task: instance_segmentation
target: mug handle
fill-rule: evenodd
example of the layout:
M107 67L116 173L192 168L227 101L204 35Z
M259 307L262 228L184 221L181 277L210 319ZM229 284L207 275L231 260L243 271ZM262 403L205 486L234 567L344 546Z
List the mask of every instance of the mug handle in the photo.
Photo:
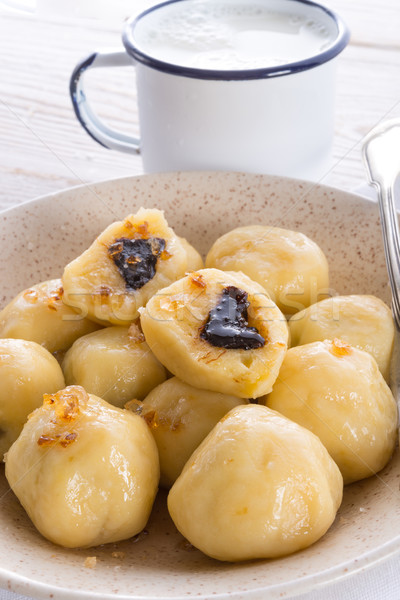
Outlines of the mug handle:
M111 67L132 66L134 63L133 59L124 51L116 51L107 52L101 51L93 53L78 63L73 72L70 79L70 95L76 116L82 126L93 139L106 148L117 150L127 153L140 154L140 139L126 135L107 126L93 111L86 97L83 75L90 69L95 68Z

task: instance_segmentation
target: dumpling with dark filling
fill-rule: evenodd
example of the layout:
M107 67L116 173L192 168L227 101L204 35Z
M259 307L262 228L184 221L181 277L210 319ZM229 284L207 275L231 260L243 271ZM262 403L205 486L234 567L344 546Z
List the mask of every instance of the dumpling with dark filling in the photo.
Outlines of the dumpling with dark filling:
M141 312L141 324L147 343L162 364L177 377L193 386L245 398L255 398L271 391L287 349L288 327L284 316L262 287L241 273L226 272L215 269L205 269L193 272L155 294Z
M129 325L138 315L138 310L160 289L168 285L183 275L188 267L188 255L184 245L168 224L161 210L141 208L136 214L127 216L123 221L113 223L104 230L87 250L65 267L62 279L65 294L64 301L84 316L106 324Z

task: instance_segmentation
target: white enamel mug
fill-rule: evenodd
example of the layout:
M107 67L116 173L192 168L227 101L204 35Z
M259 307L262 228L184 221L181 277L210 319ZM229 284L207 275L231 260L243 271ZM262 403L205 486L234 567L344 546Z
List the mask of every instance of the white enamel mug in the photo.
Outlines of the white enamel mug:
M339 16L323 6L306 0L171 0L147 10L127 22L123 32L124 52L95 52L77 65L71 77L70 91L74 109L81 124L94 139L107 148L142 155L144 171L151 172L186 170L229 170L281 175L316 180L324 174L330 163L334 124L335 74L336 58L349 42L349 31ZM135 67L140 131L140 140L108 128L94 113L86 97L83 76L89 69L124 65Z

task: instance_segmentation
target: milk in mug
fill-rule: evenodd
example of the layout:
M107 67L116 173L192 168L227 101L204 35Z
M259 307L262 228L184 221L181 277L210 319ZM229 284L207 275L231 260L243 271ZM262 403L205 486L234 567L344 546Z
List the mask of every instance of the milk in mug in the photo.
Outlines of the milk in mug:
M267 68L305 60L324 51L331 43L335 33L329 22L310 17L305 8L294 3L296 10L291 9L290 4L280 1L267 3L223 0L201 0L190 2L173 2L147 15L135 24L135 40L137 49L147 55L165 62L185 67L210 70L242 70Z
M350 33L338 15L320 4L306 0L171 0L150 8L127 22L122 33L126 54L94 53L77 66L71 78L71 95L78 118L90 135L107 147L126 152L141 152L145 172L192 170L223 170L256 172L318 180L329 169L330 153L334 127L333 112L334 105L335 59L348 43ZM88 68L129 64L131 58L135 69L141 139L132 139L123 132L114 132L93 117L82 82L82 76Z

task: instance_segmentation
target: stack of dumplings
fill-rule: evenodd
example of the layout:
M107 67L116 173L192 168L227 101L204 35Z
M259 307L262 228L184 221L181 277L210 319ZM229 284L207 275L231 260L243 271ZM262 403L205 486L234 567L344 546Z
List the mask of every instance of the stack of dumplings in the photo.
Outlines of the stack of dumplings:
M192 545L214 559L231 562L282 557L316 543L333 524L342 501L343 486L379 472L391 459L397 440L397 405L388 384L395 329L389 308L378 297L362 295L340 296L330 294L328 262L319 245L300 232L259 225L237 228L216 239L204 261L196 249L172 229L161 210L143 208L106 228L87 250L66 266L61 277L25 289L0 312L0 450L4 455L6 478L38 531L51 542L69 548L90 547L131 538L146 527L159 486L168 490L168 511L177 529Z

